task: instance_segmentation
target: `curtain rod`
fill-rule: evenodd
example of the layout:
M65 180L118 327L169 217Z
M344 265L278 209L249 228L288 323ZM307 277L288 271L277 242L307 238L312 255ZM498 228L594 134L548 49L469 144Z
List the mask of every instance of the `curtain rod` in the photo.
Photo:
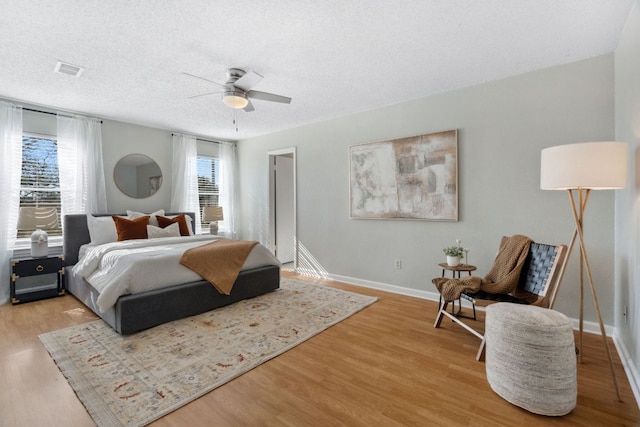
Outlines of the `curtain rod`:
M215 141L204 139L197 137L195 137L196 141L200 141L205 142L217 144L225 144L234 145L234 143L233 142L223 141ZM183 135L185 134L180 134L172 133L171 135L174 136Z
M45 114L54 115L61 115L67 117L72 117L74 116L63 114L46 111L33 109L25 107L22 107L23 110L28 111ZM233 142L221 141L216 141L208 140L196 137L196 140L199 141L217 144L227 144L234 145L234 143ZM172 136L176 136L177 134L172 133ZM102 119L99 123L103 123Z
M22 110L45 114L54 115L60 115L66 117L74 117L70 115L57 113L39 110L23 107L22 106ZM101 125L103 122L101 119L100 121Z

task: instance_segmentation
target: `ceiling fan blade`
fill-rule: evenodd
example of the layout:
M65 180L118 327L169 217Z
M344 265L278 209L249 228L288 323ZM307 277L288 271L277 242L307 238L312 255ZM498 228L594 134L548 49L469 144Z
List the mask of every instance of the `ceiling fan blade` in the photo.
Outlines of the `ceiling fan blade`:
M289 104L292 100L291 98L279 95L263 92L251 90L246 93L247 97L250 98L262 100Z
M246 100L248 101L248 104L242 109L246 112L251 112L255 110L254 106L253 105L250 100Z
M210 95L223 93L220 91L215 91L217 92L212 92L196 95L188 97L187 99L192 99L200 97L208 96Z
M244 75L234 82L234 86L238 87L244 91L248 91L249 90L263 79L263 76L253 71L248 71Z
M221 87L225 87L224 85L213 81L205 78L194 75L184 72L181 73L181 74L194 78L206 81L207 82L214 84Z

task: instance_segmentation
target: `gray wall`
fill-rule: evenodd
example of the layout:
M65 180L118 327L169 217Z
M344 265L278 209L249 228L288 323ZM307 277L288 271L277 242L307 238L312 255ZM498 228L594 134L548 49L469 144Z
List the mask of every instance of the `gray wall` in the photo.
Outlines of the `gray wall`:
M626 189L617 191L616 204L616 215L615 314L616 332L627 350L632 364L631 373L635 380L635 384L640 384L640 303L640 145L640 56L640 0L636 0L615 54L615 94L616 102L615 126L616 140L629 142L628 180ZM623 316L623 307L627 305L627 317Z
M444 261L443 247L453 245L458 238L470 249L469 261L478 266L481 276L489 270L501 235L525 234L537 241L548 243L568 243L574 227L567 195L563 192L539 190L540 150L550 146L586 141L612 140L614 136L614 65L613 54L587 60L336 119L239 142L242 238L268 241L268 172L267 151L297 146L297 236L300 246L300 265L352 282L395 289L410 294L434 297L435 288L429 280L441 274L437 264ZM389 220L353 220L349 218L349 145L441 131L459 129L459 222L437 222ZM585 222L586 238L605 323L613 325L614 192L598 192L591 197ZM577 258L574 254L555 307L571 317L578 318ZM588 300L586 307L586 320L596 321L595 311ZM402 260L402 269L395 270L395 259Z
M168 207L170 202L171 188L172 150L172 137L170 131L109 120L103 120L102 128L103 146L103 155L105 178L107 189L107 204L110 212L123 212L128 209L139 211L149 212ZM163 176L162 184L157 193L146 198L133 198L126 195L118 189L115 183L113 174L115 165L120 159L129 154L143 154L151 158L158 164Z
M170 206L172 174L172 133L166 130L109 120L103 120L102 130L103 140L103 155L104 167L107 190L107 203L110 212L123 212L128 209L149 212L161 209L167 210ZM135 153L147 155L159 165L163 177L162 184L157 193L146 198L138 199L127 196L117 188L113 176L114 168L119 159L126 155ZM198 141L198 154L218 156L218 144Z

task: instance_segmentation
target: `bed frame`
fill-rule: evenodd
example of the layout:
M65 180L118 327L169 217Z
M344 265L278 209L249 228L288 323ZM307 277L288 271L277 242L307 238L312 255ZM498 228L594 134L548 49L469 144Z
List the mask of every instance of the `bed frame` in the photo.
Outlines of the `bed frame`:
M280 278L280 266L266 266L240 272L230 295L221 294L208 282L204 280L171 286L163 289L150 291L137 294L121 296L113 307L104 314L99 311L96 304L98 293L91 285L82 278L73 276L70 269L78 260L78 253L81 246L90 242L86 214L74 214L64 216L64 227L63 246L64 264L67 268L64 277L64 285L66 289L121 334L131 334L160 324L205 312L249 298L264 294L279 288ZM94 216L123 215L124 214L97 214ZM193 213L185 213L192 217L192 224L195 223ZM175 215L180 213L168 213L165 215Z

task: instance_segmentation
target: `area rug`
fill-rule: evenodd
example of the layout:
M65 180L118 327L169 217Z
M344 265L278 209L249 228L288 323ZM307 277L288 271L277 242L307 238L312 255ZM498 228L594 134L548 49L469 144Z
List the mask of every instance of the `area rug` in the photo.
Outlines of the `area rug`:
M101 320L96 321L40 335L40 339L98 426L139 426L148 424L272 358L277 356L375 302L376 298L347 292L301 280L284 278L281 282L281 288L271 293L199 315L172 322L129 336L121 336Z

